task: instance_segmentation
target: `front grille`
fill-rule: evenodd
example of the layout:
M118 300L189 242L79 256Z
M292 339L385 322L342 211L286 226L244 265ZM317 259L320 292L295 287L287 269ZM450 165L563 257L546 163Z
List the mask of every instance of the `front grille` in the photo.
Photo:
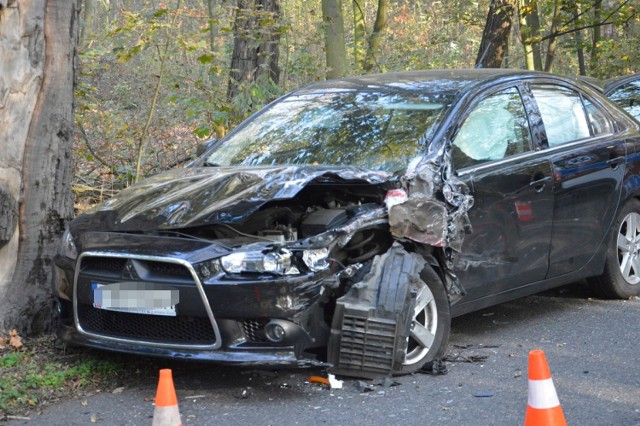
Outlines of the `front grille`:
M116 273L120 274L124 270L127 260L123 258L105 257L85 257L82 262L82 270L99 271L103 271Z
M242 322L243 329L248 340L255 343L261 343L268 342L264 334L264 327L268 321L265 319L259 319L257 320L246 320Z
M192 279L192 276L189 270L180 264L174 263L161 262L153 261L144 261L143 263L149 270L154 277L173 278L179 278Z
M360 312L344 313L337 369L370 374L387 374L391 372L393 367L396 329L396 321L382 318L359 316Z
M129 313L97 309L90 306L78 305L78 319L82 328L87 332L113 337L152 342L201 345L209 345L215 343L215 336L210 320L205 317L181 316L163 316Z

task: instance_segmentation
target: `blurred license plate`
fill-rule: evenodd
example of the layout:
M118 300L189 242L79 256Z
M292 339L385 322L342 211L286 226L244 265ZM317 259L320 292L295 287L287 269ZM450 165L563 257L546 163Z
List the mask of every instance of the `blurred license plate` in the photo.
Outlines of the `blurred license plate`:
M167 316L176 316L176 306L179 302L179 291L175 289L169 289L165 286L154 285L153 283L123 282L105 285L96 282L92 282L93 298L93 308L130 313Z

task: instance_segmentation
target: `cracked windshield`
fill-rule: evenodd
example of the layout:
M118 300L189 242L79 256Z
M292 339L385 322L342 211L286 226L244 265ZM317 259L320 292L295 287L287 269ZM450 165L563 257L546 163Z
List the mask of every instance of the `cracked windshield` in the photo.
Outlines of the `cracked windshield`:
M417 94L345 91L295 94L277 102L260 114L252 118L231 135L210 155L205 164L212 166L243 165L262 166L291 164L324 165L347 165L396 173L405 170L410 161L420 154L423 136L438 120L445 108L443 103L429 102Z

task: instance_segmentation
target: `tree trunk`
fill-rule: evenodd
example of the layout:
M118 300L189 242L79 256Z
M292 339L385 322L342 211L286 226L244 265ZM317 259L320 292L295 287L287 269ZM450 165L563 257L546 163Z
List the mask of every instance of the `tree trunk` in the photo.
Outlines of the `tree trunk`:
M382 35L387 26L388 12L388 0L378 0L378 8L373 30L370 36L368 47L364 63L364 71L371 71L377 64L380 71L384 71L380 66L377 60L377 56L380 50L380 46L382 38Z
M279 83L280 69L278 63L280 33L276 26L280 21L280 8L277 0L238 0L238 4L234 27L234 48L231 63L230 79L226 96L231 99L238 95L246 85L269 79L275 84Z
M337 78L343 76L346 70L346 52L344 30L344 24L342 10L342 0L322 0L322 15L325 31L325 53L328 79Z
M575 36L576 40L576 48L578 59L579 71L579 75L586 75L586 70L584 52L584 42L582 34L582 31L578 30L578 20L580 15L580 11L578 3L574 0L572 0L567 3L567 7L571 10L572 16L573 14L574 27L576 34Z
M602 0L594 0L593 5L593 21L596 25L592 29L592 40L590 60L590 68L592 73L597 67L598 62L600 55L600 46L599 46L601 38L601 26L598 24L601 22L602 8Z
M557 36L553 36L548 40L548 45L544 67L544 71L551 72L557 46ZM552 35L556 33L559 23L559 0L554 0L554 8L551 28L549 33Z
M366 38L364 13L363 4L363 0L353 0L354 31L354 60L355 64L358 69L363 69L365 56L365 42Z
M16 1L0 2L0 147L0 203L3 207L2 217L8 214L16 218L17 226L9 225L0 235L0 329L14 327L24 334L38 333L50 327L51 301L52 262L65 222L72 216L73 200L71 186L73 127L73 89L78 26L78 0Z
M521 0L521 4L519 9L522 40L524 50L527 69L532 70L542 70L542 64L540 48L540 28L538 10L538 0Z
M509 43L509 37L511 30L513 13L515 8L513 0L492 0L487 17L486 23L483 34L475 65L478 68L500 68L507 51Z
M82 22L80 26L80 44L83 46L89 46L93 38L94 33L95 17L95 0L82 0L82 14L83 18Z

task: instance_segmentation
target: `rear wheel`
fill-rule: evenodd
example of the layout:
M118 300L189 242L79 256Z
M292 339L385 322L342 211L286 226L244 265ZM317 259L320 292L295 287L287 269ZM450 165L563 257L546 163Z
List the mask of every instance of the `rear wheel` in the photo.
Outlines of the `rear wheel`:
M640 202L634 199L627 202L619 214L612 228L612 234L608 243L604 272L600 276L589 279L592 288L600 295L607 298L627 298L640 295Z

